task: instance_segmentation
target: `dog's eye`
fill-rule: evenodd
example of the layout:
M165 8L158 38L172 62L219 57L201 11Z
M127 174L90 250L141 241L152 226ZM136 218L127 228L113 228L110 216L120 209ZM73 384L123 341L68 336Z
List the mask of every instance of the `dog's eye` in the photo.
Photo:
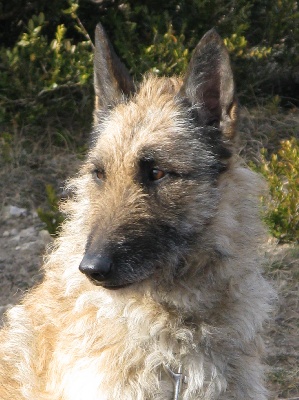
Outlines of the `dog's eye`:
M105 179L105 175L104 170L100 169L96 169L94 172L94 174L96 178L96 179L101 180L101 181Z
M157 168L154 168L150 170L149 175L149 179L152 181L156 181L161 179L166 175L165 171L161 170Z

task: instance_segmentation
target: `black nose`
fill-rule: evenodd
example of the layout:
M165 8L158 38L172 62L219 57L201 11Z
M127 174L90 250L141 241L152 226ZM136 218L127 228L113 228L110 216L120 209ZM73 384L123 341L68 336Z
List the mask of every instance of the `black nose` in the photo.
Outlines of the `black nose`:
M112 268L112 260L108 257L104 255L93 255L85 254L79 266L79 270L91 279L100 282L105 281L110 276Z

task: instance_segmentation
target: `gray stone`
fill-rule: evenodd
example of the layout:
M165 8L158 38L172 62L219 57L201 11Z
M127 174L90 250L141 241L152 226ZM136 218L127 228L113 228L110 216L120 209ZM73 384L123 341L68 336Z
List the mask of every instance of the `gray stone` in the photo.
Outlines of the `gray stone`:
M54 239L53 238L47 230L41 230L38 235L39 237L39 238L44 245L45 246L50 243L52 243Z
M32 225L31 227L24 229L20 231L20 237L27 238L31 238L36 236L36 231L34 227Z
M28 210L24 208L22 208L15 206L11 205L9 206L8 207L8 212L11 217L15 217L26 216L28 214Z

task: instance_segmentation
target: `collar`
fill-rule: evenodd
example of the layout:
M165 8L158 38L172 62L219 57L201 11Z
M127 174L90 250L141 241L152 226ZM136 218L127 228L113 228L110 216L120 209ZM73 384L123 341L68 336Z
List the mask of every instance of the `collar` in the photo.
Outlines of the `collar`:
M187 376L183 375L182 371L182 367L180 364L177 372L172 371L168 364L163 364L163 367L166 373L172 381L173 382L174 392L173 400L178 400L180 399L180 395L182 383L188 384L187 383Z

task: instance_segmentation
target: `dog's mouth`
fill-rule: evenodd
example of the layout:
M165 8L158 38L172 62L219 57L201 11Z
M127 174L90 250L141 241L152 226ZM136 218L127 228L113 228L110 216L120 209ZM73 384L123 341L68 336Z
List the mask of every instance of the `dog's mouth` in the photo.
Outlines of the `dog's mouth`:
M117 290L125 288L132 285L132 284L136 282L129 282L121 284L109 284L106 282L101 282L97 280L90 277L88 277L89 280L93 285L101 287L108 290Z
M103 286L103 288L108 290L111 291L115 291L127 288L129 286L130 286L130 284L128 285L114 286Z
M132 285L134 283L125 283L127 284L117 285L108 285L102 284L101 286L106 289L109 290L117 290L125 288Z

